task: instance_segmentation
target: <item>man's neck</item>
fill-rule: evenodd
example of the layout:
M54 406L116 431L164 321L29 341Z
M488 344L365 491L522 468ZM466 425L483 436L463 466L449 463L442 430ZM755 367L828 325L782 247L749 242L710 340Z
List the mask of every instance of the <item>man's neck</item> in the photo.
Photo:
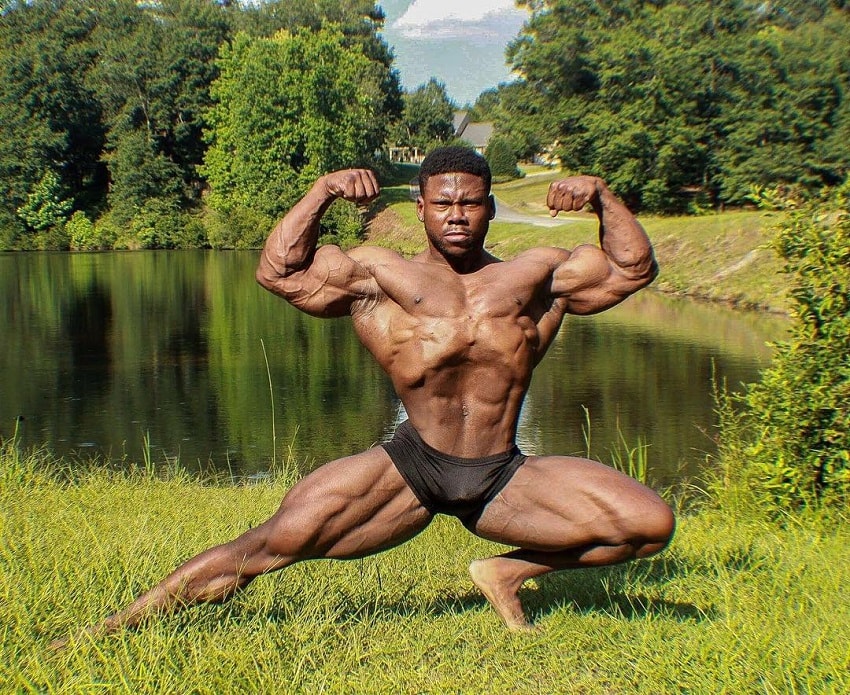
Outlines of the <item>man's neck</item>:
M430 247L425 253L428 262L443 265L448 267L458 274L468 274L473 273L490 264L500 260L482 248L474 250L470 250L470 252L461 256L451 256L442 254L437 248Z

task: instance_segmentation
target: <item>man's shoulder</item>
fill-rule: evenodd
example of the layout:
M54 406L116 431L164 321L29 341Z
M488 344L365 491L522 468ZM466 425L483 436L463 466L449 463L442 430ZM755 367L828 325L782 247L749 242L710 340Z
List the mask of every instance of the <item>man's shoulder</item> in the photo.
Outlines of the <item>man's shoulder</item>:
M398 252L384 247L369 245L364 245L349 249L346 253L351 259L367 267L378 264L383 264L399 262L404 262L405 260Z
M404 257L397 251L380 246L374 246L370 244L365 244L362 246L357 246L345 252L349 257L358 262L379 261L403 261Z
M542 246L538 247L534 247L522 252L513 258L510 262L519 263L529 262L532 263L543 263L553 268L553 269L570 258L572 254L570 250L558 247L549 247Z

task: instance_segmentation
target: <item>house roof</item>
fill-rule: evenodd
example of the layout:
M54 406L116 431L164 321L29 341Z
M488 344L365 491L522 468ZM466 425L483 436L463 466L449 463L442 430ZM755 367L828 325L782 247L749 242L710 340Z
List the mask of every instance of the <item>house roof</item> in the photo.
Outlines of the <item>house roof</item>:
M494 125L490 122L470 122L468 111L454 111L453 119L454 135L479 150L483 150L487 145L494 132Z
M468 111L455 111L453 117L453 131L457 137L462 133L464 129L469 123Z
M458 136L463 140L467 142L474 147L478 148L482 148L486 147L494 131L494 127L492 123L488 122L482 122L480 123L469 123Z

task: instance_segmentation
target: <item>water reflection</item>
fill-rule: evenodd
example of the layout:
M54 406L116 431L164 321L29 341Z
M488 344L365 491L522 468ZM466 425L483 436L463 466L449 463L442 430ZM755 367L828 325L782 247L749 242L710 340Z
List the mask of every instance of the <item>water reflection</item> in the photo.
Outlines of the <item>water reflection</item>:
M18 415L26 416L25 444L47 444L61 454L96 451L117 460L141 461L143 440L149 437L154 463L178 457L188 467L212 465L246 475L267 468L275 449L280 456L291 451L304 468L363 449L383 439L398 418L398 402L387 379L356 340L348 320L323 321L306 317L259 288L253 280L256 252L138 252L99 254L12 254L0 256L0 318L4 335L0 355L0 436L10 436ZM590 454L603 459L621 437L632 447L640 435L650 444L650 461L660 481L697 470L713 447L709 434L714 421L711 385L713 371L731 385L753 380L770 355L765 341L781 336L784 325L780 319L739 313L643 293L607 313L591 318L570 318L537 371L522 414L520 441L529 452L587 454L585 412L590 413Z

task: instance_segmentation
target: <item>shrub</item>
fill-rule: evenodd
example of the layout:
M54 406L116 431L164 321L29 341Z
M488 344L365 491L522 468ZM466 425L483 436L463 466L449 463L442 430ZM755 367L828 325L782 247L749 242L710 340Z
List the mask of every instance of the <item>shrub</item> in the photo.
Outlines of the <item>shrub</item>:
M169 199L152 198L147 200L143 206L133 218L130 224L131 235L140 248L196 248L206 245L206 232L202 224L192 216L180 210L176 202Z
M265 238L271 231L275 222L272 218L258 211L243 206L235 205L226 213L213 209L207 209L203 219L206 235L209 245L216 249L255 248L261 247Z
M849 184L828 199L790 211L779 229L773 245L784 260L794 306L794 323L790 339L777 345L774 360L758 382L749 386L742 398L750 428L750 443L742 450L749 460L745 474L762 500L775 507L786 508L845 502L850 491L850 213L848 209Z
M75 250L92 250L100 248L101 246L96 234L94 225L83 212L78 210L74 212L66 224L65 229L66 233L69 238L71 248Z
M488 145L486 150L485 157L490 165L492 176L495 181L504 181L518 178L522 175L518 168L518 159L508 140L501 136L494 136Z
M363 240L363 222L359 209L353 204L343 200L335 200L321 220L321 229L320 244L335 244L345 249L355 246Z

